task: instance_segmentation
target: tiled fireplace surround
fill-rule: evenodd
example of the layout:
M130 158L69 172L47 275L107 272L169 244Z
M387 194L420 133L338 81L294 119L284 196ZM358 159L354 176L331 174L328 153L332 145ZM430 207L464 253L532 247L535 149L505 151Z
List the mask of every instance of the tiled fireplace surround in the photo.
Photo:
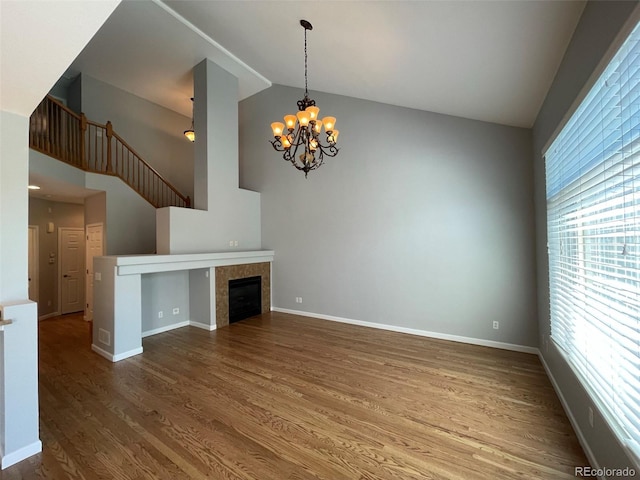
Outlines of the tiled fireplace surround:
M240 279L257 276L261 276L261 296L262 300L261 313L265 313L270 311L270 262L234 265L215 267L215 282L216 328L218 328L229 325L229 291L228 286L230 280Z

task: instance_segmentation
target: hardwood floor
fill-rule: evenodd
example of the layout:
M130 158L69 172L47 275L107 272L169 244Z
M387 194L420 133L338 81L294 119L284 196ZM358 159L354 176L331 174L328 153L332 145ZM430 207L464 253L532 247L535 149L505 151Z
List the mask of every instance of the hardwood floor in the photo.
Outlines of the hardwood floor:
M257 479L261 480L350 479L550 479L573 478L573 466L588 464L537 356L418 337L272 312L213 332L187 327L143 339L144 354L113 364L90 351L87 325L79 315L44 321L40 325L40 396L42 453L3 471L0 477L9 480L24 478L71 479Z

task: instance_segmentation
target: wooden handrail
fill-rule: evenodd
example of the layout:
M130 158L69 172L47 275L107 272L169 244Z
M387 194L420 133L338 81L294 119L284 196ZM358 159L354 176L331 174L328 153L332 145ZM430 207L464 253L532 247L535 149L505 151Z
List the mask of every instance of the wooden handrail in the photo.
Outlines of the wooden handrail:
M84 114L79 115L52 97L47 95L31 116L30 147L64 162L86 171L117 176L126 183L156 208L167 206L191 207L191 201L189 197L182 194L154 168L150 165L120 136L114 131L110 121L105 125L88 120Z
M77 118L79 121L81 118L81 116L53 97L49 95L48 94L45 98L45 99L55 104L71 116Z
M10 319L6 319L4 320L0 320L0 327L8 325L11 325L13 322L14 321Z

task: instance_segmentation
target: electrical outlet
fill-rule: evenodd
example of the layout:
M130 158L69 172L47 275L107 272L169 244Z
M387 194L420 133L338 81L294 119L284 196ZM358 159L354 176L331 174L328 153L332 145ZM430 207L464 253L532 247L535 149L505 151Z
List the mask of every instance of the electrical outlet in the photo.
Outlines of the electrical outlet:
M163 311L159 311L158 314L158 318L163 318Z
M497 321L493 321L493 329L499 329L499 322Z
M173 315L178 315L179 313L179 308L177 307L175 308L173 308Z
M303 302L303 301L302 297L296 297L296 303L298 303L302 304Z
M236 239L234 242L234 246L237 247L238 246L238 242Z
M229 242L229 246L232 247L233 247L233 240L230 240Z

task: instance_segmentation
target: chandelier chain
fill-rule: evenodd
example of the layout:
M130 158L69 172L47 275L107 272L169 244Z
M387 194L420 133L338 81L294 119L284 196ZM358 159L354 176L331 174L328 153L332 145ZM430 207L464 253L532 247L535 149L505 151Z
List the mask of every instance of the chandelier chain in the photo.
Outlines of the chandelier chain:
M304 32L304 49L305 69L305 96L308 96L308 81L307 56L307 30L305 27Z

